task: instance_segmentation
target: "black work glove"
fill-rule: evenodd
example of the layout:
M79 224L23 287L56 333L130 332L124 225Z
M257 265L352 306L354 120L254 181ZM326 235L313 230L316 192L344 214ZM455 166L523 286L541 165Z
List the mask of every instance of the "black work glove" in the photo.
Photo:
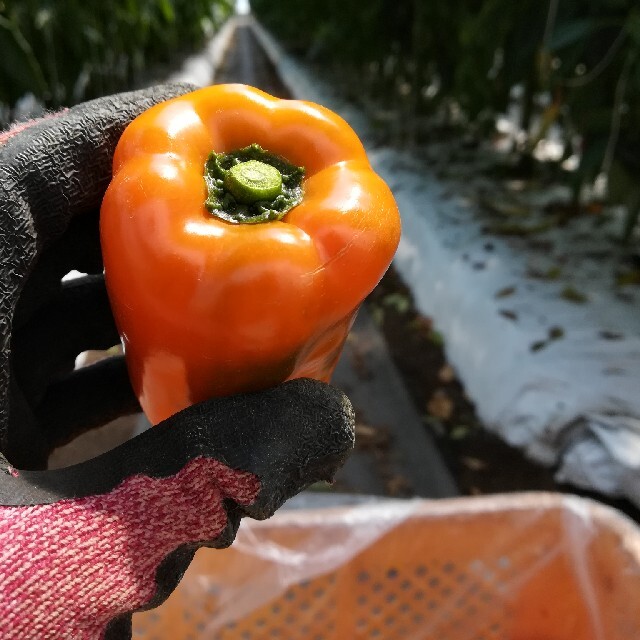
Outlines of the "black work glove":
M353 412L347 399L337 389L313 380L296 380L264 392L208 401L186 409L121 446L88 462L55 471L43 470L51 450L87 430L139 409L120 356L74 371L75 356L88 349L105 349L119 342L103 282L98 227L99 205L111 176L112 155L123 128L142 111L159 102L192 89L182 84L102 98L0 135L0 450L6 458L0 460L0 612L4 638L130 638L132 611L159 605L173 590L199 546L223 547L231 544L242 516L268 518L284 501L315 481L331 479L353 447ZM73 268L90 276L61 284L61 278Z

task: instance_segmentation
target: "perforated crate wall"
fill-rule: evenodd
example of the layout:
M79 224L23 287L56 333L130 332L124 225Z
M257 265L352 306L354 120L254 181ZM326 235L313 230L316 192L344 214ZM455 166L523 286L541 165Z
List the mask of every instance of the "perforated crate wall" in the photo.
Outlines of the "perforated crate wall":
M136 616L134 638L147 640L183 638L187 640L347 640L356 639L409 640L640 640L640 534L634 525L612 511L583 500L543 494L530 494L505 497L424 502L412 515L342 565L279 590L278 564L233 550L201 550L179 589L159 610ZM321 515L304 511L282 514L268 522L252 525L252 537L291 550L307 543L310 535L330 541L333 531L340 540L344 533L344 510L328 510ZM219 616L252 588L262 601L256 610L218 626Z

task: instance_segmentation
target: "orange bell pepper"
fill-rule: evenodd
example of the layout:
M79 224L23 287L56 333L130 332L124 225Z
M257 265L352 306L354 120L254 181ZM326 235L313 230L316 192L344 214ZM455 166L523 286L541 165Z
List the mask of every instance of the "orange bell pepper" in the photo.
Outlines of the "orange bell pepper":
M306 102L278 99L244 85L216 85L158 104L134 120L124 132L115 150L112 178L101 207L101 238L107 289L125 351L131 382L145 412L153 424L192 404L212 397L264 389L291 378L310 377L328 382L358 308L388 268L400 240L400 219L391 190L371 168L359 138L339 116L320 106Z

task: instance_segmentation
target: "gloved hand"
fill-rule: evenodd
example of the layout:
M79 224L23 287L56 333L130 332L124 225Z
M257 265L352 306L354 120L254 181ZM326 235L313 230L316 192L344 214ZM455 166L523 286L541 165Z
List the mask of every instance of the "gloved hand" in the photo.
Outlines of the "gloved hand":
M138 409L121 357L113 357L74 372L76 354L88 349L105 349L119 342L102 279L98 227L98 208L111 175L112 155L121 131L138 113L160 101L191 89L182 84L98 99L0 136L0 451L0 537L0 616L3 638L130 638L132 611L156 606L172 592L199 546L224 547L232 542L241 517L268 518L285 500L317 480L330 480L353 447L353 412L347 399L336 389L312 380L295 380L264 392L208 401L185 410L121 446L86 463L54 471L44 471L49 451L80 433ZM93 275L61 285L61 277L73 268Z

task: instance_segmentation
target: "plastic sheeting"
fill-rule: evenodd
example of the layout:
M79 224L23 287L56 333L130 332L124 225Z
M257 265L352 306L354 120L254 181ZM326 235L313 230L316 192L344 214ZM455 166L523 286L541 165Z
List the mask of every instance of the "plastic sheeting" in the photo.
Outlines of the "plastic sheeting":
M200 550L177 590L160 609L134 617L134 638L214 637L220 640L268 640L272 638L422 640L542 640L628 640L640 637L640 529L617 512L583 499L546 494L515 494L508 496L422 501L383 501L332 508L306 508L279 512L267 522L243 521L235 544L227 551Z
M254 30L294 96L323 104L342 114L364 140L375 168L393 188L403 219L403 238L394 264L412 290L419 310L432 317L445 340L448 359L455 367L486 426L539 462L558 467L558 479L611 495L623 495L640 505L640 313L637 294L621 292L613 286L615 264L605 268L601 253L613 245L606 239L620 220L597 226L587 216L573 220L569 229L551 229L539 236L550 249L535 249L522 240L487 236L471 194L476 184L438 180L426 164L409 155L367 145L373 134L363 114L334 95L319 79L282 52L278 44L257 24ZM562 277L554 281L526 277L533 270L543 272L561 264ZM567 287L589 298L584 304L569 300L561 294ZM559 194L551 191L530 196L550 200Z

